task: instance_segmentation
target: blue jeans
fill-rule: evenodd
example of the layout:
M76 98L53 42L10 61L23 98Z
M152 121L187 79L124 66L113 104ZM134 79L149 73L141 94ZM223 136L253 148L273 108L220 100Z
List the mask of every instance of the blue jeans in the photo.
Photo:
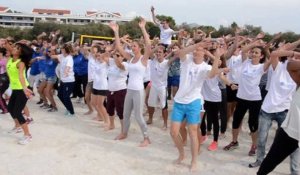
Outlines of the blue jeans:
M287 114L288 110L282 111L283 112L272 113L268 113L262 110L260 112L259 121L258 134L257 153L257 161L258 161L262 162L264 158L265 154L265 146L267 141L268 135L269 130L272 125L272 121L276 121L279 128L285 119ZM290 162L291 168L291 173L294 174L298 174L294 172L299 172L299 162L298 158L299 154L299 149L298 149L290 156L291 160L291 164Z

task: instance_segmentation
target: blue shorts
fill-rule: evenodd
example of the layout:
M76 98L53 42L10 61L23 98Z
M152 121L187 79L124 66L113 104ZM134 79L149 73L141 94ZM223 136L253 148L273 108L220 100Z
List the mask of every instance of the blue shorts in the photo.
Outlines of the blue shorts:
M174 86L179 87L180 80L180 76L171 76L173 77L168 77L168 87Z
M201 121L200 113L202 108L201 101L200 99L197 99L188 104L183 104L175 102L174 101L173 111L171 117L171 121L176 122L181 122L186 118L188 124L199 124Z
M55 84L57 80L57 77L55 76L51 76L53 77L46 77L47 84L48 83L50 83Z

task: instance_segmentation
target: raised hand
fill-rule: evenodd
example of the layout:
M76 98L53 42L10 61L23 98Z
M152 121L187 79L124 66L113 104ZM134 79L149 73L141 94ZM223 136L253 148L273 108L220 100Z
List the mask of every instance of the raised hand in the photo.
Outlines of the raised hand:
M140 19L139 26L141 28L145 28L146 23L145 19L141 17Z
M114 23L116 22L111 22L110 21L109 26L114 32L118 32L119 31L119 27L118 24Z
M256 39L261 39L265 37L265 33L264 32L260 32L256 37Z
M155 8L152 6L151 7L151 12L154 13Z

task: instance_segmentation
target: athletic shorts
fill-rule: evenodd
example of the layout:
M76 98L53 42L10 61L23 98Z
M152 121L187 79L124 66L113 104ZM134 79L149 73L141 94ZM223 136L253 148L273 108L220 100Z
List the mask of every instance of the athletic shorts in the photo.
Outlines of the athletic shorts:
M107 104L106 108L109 115L110 116L114 116L116 110L118 116L121 120L123 119L124 103L127 90L125 89L117 91L115 91L111 92L110 90L107 96Z
M181 122L186 118L187 123L190 124L199 124L201 121L200 113L202 108L201 101L200 99L197 99L187 104L183 104L175 102L174 103L173 109L171 117L171 121L176 122Z
M107 96L107 95L109 91L107 90L102 90L92 89L92 94L95 95Z
M227 102L236 102L237 100L237 95L236 97L237 93L237 90L232 90L230 86L226 86L227 96Z
M152 86L150 89L148 101L148 106L153 107L157 107L161 109L167 109L167 89L163 87L164 88L156 88Z
M180 80L180 76L171 76L173 77L168 77L168 87L174 86L172 87L176 86L174 87L179 87Z
M46 79L47 83L50 83L55 84L57 81L57 77L55 76L51 76L53 77L47 77Z

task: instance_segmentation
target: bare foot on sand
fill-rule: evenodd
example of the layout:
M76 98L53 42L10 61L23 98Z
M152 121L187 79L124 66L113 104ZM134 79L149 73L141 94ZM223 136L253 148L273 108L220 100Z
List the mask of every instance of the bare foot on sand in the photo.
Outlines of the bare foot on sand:
M139 147L147 147L150 143L151 145L151 142L149 138L145 138L140 144Z
M83 114L85 115L89 115L93 113L93 111L89 111L85 113Z
M176 164L181 164L182 162L185 158L184 154L180 155L179 155L178 159L174 160L173 163Z
M111 126L106 126L104 130L107 131L112 130L116 127L114 126L113 126L109 125Z
M122 133L121 133L113 140L122 140L127 138L127 135L126 135Z
M192 162L190 166L190 172L196 172L197 170L197 163L196 162L194 163Z
M168 128L165 124L162 128L162 130L167 131Z
M153 120L152 122L152 119L148 119L146 123L148 125L152 124Z

